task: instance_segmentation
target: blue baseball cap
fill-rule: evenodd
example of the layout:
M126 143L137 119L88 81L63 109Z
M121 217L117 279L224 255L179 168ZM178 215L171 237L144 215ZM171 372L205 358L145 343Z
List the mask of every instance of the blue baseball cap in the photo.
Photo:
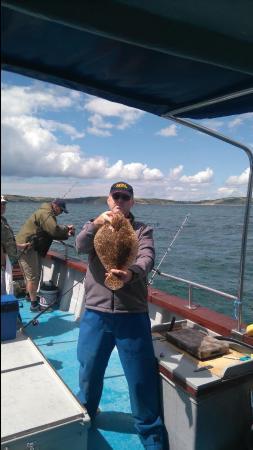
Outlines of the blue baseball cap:
M57 199L54 199L52 203L53 203L60 207L64 213L68 213L68 210L66 208L66 204L64 200L59 198L55 198Z
M116 183L115 183L111 186L110 190L110 194L117 193L126 193L129 197L133 197L133 190L132 186L127 183L123 181L121 181Z

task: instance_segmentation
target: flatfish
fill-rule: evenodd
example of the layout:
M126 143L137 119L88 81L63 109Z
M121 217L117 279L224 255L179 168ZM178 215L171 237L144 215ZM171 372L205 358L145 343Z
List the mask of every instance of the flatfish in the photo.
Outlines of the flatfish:
M121 214L115 214L112 218L111 223L107 222L102 226L100 227L95 236L94 241L94 246L97 254L106 271L108 272L112 269L116 269L127 270L132 265L136 258L138 249L138 240L135 232L129 221ZM113 274L109 274L105 279L105 286L112 290L116 290L122 288L124 284L122 280L121 280Z

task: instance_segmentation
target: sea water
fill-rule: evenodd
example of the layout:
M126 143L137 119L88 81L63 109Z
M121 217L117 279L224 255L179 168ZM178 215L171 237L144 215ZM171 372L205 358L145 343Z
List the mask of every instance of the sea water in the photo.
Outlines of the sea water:
M213 206L191 205L139 205L134 206L133 213L137 219L149 224L154 229L154 238L156 253L156 267L157 267L166 250L170 248L166 257L160 267L160 271L204 285L237 296L240 270L240 256L244 210L244 206L231 206L217 205ZM243 296L243 320L247 323L253 323L253 212L251 209L248 238ZM67 206L70 214L63 214L57 218L59 224L75 224L77 234L81 231L83 224L88 220L95 217L107 209L106 205L93 205L70 203ZM6 217L13 229L14 233L18 231L30 214L39 207L39 203L29 202L9 202L7 206ZM206 292L194 289L193 294L193 301L233 317L234 313L234 301ZM153 286L188 299L188 289L184 284L156 276L154 280ZM170 245L177 231L187 214L190 214L188 222L178 236L171 248ZM52 248L59 251L65 251L59 244L53 244ZM71 249L68 255L77 257L75 250ZM74 244L74 238L70 238L67 243ZM81 255L82 259L87 260L86 255Z

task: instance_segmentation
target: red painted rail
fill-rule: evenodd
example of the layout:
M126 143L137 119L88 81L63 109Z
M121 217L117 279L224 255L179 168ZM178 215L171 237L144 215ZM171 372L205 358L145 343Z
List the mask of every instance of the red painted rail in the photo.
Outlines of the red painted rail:
M237 321L223 314L219 313L205 307L200 306L196 309L191 309L187 308L188 304L188 300L165 292L154 288L149 288L149 292L148 301L153 304L165 309L177 315L195 322L224 336L232 336L232 330L236 329ZM82 273L85 273L87 269L87 263L71 258L67 259L60 253L53 251L49 251L46 258L50 259L57 260L68 267ZM24 278L22 272L18 264L13 266L13 279L16 280ZM243 337L243 341L252 345L253 345L253 337L245 335Z
M225 315L214 311L205 307L200 306L196 309L191 309L187 308L188 300L170 294L154 288L149 288L149 292L148 301L153 304L165 309L182 317L197 323L200 325L212 330L217 333L223 336L232 336L232 330L236 329L237 321ZM87 262L76 260L72 258L67 259L62 255L54 251L49 251L46 258L54 259L69 267L82 273L85 273L87 269ZM243 335L243 341L253 346L253 337Z

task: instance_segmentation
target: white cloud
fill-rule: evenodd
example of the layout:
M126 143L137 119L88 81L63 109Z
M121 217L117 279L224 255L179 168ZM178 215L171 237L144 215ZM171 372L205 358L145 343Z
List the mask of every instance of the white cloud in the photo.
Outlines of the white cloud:
M28 118L22 117L13 119L7 123L3 123L2 130L2 174L12 176L48 176L53 175L58 176L69 171L74 176L78 168L74 167L79 161L79 154L80 150L79 146L73 145L62 145L58 143L56 138L51 132L40 127L39 121L35 118Z
M245 113L247 114L243 114L239 117L236 117L231 120L229 120L228 124L228 128L231 129L237 126L239 126L245 123L248 119L251 120L253 119L253 113Z
M225 186L222 186L217 189L217 191L220 195L225 196L245 196L246 194L246 187L248 183L249 177L249 168L246 168L241 174L236 176L237 175L230 176L225 182Z
M143 175L145 180L158 180L163 178L163 176L162 172L158 169L150 169L145 165L146 166L143 171Z
M92 115L89 119L93 126L88 128L87 131L92 134L99 136L110 136L111 134L109 131L105 132L103 128L110 129L115 128L113 129L123 130L132 126L145 114L143 111L120 104L108 101L103 99L97 98L90 98L86 103L84 107L88 112L92 113ZM104 121L103 117L114 119L114 123Z
M54 110L65 110L71 107L80 108L80 95L71 91L67 91L61 88L55 88L39 87L35 85L29 86L14 86L2 85L2 103L3 107L2 126L2 171L3 175L15 177L54 177L59 178L63 176L92 179L97 177L116 178L124 177L130 180L134 179L147 180L159 179L163 177L162 173L156 168L150 168L146 165L141 163L124 164L121 160L111 166L106 158L98 155L91 157L84 153L79 145L67 144L61 144L56 133L60 132L72 140L83 138L85 133L79 131L70 124L39 117L39 112ZM134 123L144 113L126 106L99 99L93 98L86 103L85 108L93 114L88 118L91 125L88 129L90 133L101 136L110 136L112 128L124 129ZM116 125L103 118L106 117L117 118L118 122Z
M237 193L237 190L233 188L223 187L221 187L217 189L217 192L223 196L232 196L232 195Z
M103 177L110 178L120 178L124 177L128 179L157 179L163 176L159 170L155 168L150 168L146 165L141 163L134 163L126 164L122 161L119 161L110 167L106 158L100 156L92 157L84 155L78 145L63 145L58 143L55 137L51 132L40 127L40 121L35 118L28 118L26 121L23 116L20 121L16 119L3 124L2 136L3 142L2 141L3 152L2 171L4 175L26 177L30 176L59 177L65 176L87 178Z
M146 164L138 163L134 163L124 164L122 160L118 160L114 165L107 169L105 174L106 178L114 179L119 178L133 180L156 180L164 178L162 172L158 169L152 169L148 168Z
M84 155L79 145L64 145L59 143L56 137L51 130L57 128L70 134L71 136L76 135L75 129L71 127L66 129L65 124L42 120L35 117L27 116L4 117L2 125L2 174L10 176L32 177L37 176L51 177L54 176L58 178L63 176L87 178L105 177L108 178L122 178L122 176L128 179L159 179L163 176L159 170L155 168L150 168L146 165L141 163L134 163L126 164L122 161L118 161L117 163L110 167L106 158L99 156L91 157Z
M167 177L157 178L157 180L153 179L149 186L145 186L145 194L139 196L146 197L164 198L174 200L197 200L211 198L215 198L216 191L215 193L214 191L210 198L210 190L212 187L213 170L208 167L205 171L201 171L192 176L181 176L183 169L183 165L179 165L172 169Z
M35 86L10 86L2 85L2 114L9 116L24 115L37 113L40 110L50 109L57 110L73 106L73 95L63 95L61 89L58 94L56 89L48 88L38 88Z
M182 172L183 170L184 165L180 165L170 170L169 178L172 179L177 179Z
M103 118L98 114L91 115L88 119L91 123L93 127L109 129L113 128L113 124L109 122L105 122Z
M237 126L242 124L243 120L242 119L238 117L239 118L236 118L228 122L228 128L233 128Z
M112 135L110 131L108 130L113 128L113 124L104 121L103 117L96 113L97 114L94 114L88 118L88 121L91 122L92 126L87 128L87 132L96 136L104 137L108 137Z
M184 188L179 186L175 186L172 188L174 191L183 192L184 190Z
M165 177L161 170L155 167L150 167L144 162L127 162L120 160L109 161L106 157L98 155L90 156L82 141L75 146L73 140L85 138L85 131L96 136L104 137L111 136L115 130L123 130L135 124L142 116L144 112L122 105L82 94L62 88L48 88L47 85L37 84L29 86L3 86L2 107L2 170L9 190L4 192L40 195L50 195L63 192L62 186L70 178L79 179L80 184L85 184L85 191L81 186L78 191L71 192L71 196L96 195L104 195L113 180L122 179L132 182L137 196L146 197L168 198L178 200L191 200L203 198L214 198L218 192L224 196L239 192L239 187L247 182L248 171L244 171L241 175L229 177L225 186L218 189L211 184L213 177L213 170L208 168L190 176L184 173L184 167L181 163L167 172ZM173 124L155 133L165 137L177 136L179 127ZM76 123L82 123L80 130L68 123L70 111L82 111ZM70 123L74 123L74 113ZM29 191L22 191L22 186ZM65 118L59 122L58 117ZM222 125L217 121L216 126Z
M87 101L84 108L90 112L109 117L120 117L125 115L129 115L134 117L138 117L143 114L143 112L134 108L132 108L122 104L113 102L103 99L94 97Z
M207 119L203 120L203 125L208 128L215 130L219 130L224 124L224 122L220 120L214 119Z
M182 183L191 184L195 184L210 183L213 177L213 170L209 168L205 169L207 170L201 171L199 172L194 175L190 176L187 176L185 175L180 178L180 180Z
M239 186L244 185L248 183L249 175L249 168L246 168L241 174L237 176L231 176L227 179L225 184L229 186Z
M171 125L158 131L156 134L161 136L166 137L177 136L177 126L174 124Z
M111 136L111 132L106 130L100 129L96 127L88 127L86 131L87 131L87 133L91 134L98 137L109 137Z
M83 132L79 132L72 126L68 124L51 120L39 119L39 123L46 129L50 130L51 131L56 131L58 130L71 137L72 140L77 139L83 138L86 134Z

